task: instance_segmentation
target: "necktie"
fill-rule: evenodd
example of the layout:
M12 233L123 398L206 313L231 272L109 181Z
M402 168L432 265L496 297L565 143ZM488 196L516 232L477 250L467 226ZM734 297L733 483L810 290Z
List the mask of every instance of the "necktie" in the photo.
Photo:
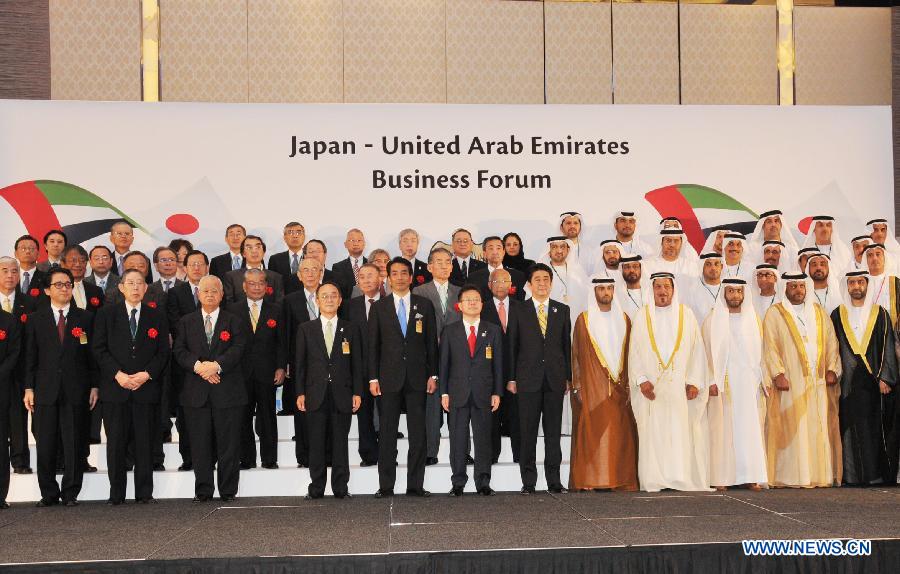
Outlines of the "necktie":
M81 288L80 289L77 283L73 289L77 306L82 309L86 309L84 298L84 294Z
M407 313L404 300L401 297L397 312L397 315L403 337L405 338L407 333Z
M381 297L385 297L386 293L385 286L383 281L381 281L379 285L379 292Z
M504 333L506 332L507 326L507 312L505 306L505 301L500 301L498 305L498 314L501 325Z
M8 296L4 298L3 306L3 310L7 312L8 313L12 313L12 305L10 300Z
M64 342L66 321L65 317L61 308L59 311L59 317L57 323L57 327L59 339L61 344Z
M193 297L195 305L195 306L198 304L199 300L199 290L197 286L195 286L193 290Z
M213 333L213 326L211 320L211 315L205 315L204 326L205 331L208 344L211 344Z
M333 346L334 336L333 326L332 321L326 321L325 340L326 349L328 355L331 356Z
M27 293L30 285L30 273L26 271L23 275L22 290L23 292Z
M447 290L446 292L447 287L446 285L438 287L438 291L442 312L442 313L446 313L447 303Z
M121 276L123 273L123 256L118 254L117 258L118 264L117 263L118 274Z
M106 287L106 279L102 279L104 280L98 280L97 285L100 289L105 291Z
M299 268L299 261L298 254L294 253L292 257L291 266L291 272L292 274L296 274Z
M369 312L372 304L374 304L375 300L374 298L369 298L368 301L369 304L366 310L367 320L368 318Z
M354 259L352 268L353 267L354 280L358 285L358 276L360 269L358 263L358 259Z
M545 305L540 302L538 310L538 320L542 336L546 336L547 324L547 318Z
M167 293L170 288L171 284L171 280L166 280L162 283L164 283L164 292L166 292Z
M129 322L132 340L136 338L138 324L137 326L137 308L131 310L130 318Z
M468 265L467 260L464 260L461 265L461 273L464 279L467 278L468 272Z
M315 294L310 294L307 299L307 304L309 315L311 320L317 318L318 316L317 310L314 302Z
M240 268L240 260L238 256L237 255L233 255L232 262L232 270L236 270Z
M253 302L250 309L250 316L252 331L255 333L257 327L259 314L258 305L256 302Z
M470 357L474 358L475 354L476 340L475 328L473 324L469 326L468 344L470 353Z

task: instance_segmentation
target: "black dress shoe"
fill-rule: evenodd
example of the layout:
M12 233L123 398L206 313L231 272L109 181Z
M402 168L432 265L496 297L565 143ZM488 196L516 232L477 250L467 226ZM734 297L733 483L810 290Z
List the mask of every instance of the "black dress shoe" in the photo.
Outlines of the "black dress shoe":
M156 472L160 472L165 471L165 467L163 463L154 463L153 467L153 471Z
M420 497L425 498L430 497L431 493L429 491L422 489L407 489L406 494L407 496Z
M333 496L337 499L351 499L354 497L349 492L345 493L336 494Z
M172 441L172 436L171 434L167 434L163 436L163 443L171 443Z
M236 496L232 495L224 495L219 498L223 502L233 502L236 500Z
M467 455L466 458L466 464L469 465L474 465L474 459L471 455Z
M10 505L4 500L0 500L0 510L10 509Z
M97 472L97 467L93 466L88 463L85 463L82 468L82 472L87 473L93 473Z
M499 457L496 457L492 459L492 465L495 465L499 463Z
M79 505L78 501L74 499L73 499L63 502L64 506L69 507L74 507Z
M138 500L135 501L139 504L157 504L158 500L151 496L152 497L136 499Z
M479 490L480 494L484 496L493 496L497 493L492 488L488 487L484 487Z
M548 492L555 494L560 494L567 493L568 489L560 485L553 485L548 488Z
M17 467L12 471L16 474L21 474L25 475L34 473L31 467Z
M305 500L314 500L323 498L324 496L323 494L319 494L307 493L304 497Z
M464 491L463 487L454 487L448 492L449 496L454 497L459 497L463 496Z
M400 439L404 438L404 433L398 431L397 434L397 438Z
M125 503L125 500L113 499L108 499L106 502L107 505L116 506L121 505Z
M59 499L41 499L34 505L40 508L45 507L49 507L54 506L59 504Z
M438 458L436 457L428 457L426 460L426 466L429 466L438 464Z
M240 463L240 469L243 470L247 470L251 469L256 468L257 465L254 463L242 463L244 462Z
M523 486L520 491L520 494L526 495L530 495L535 494L535 488L532 486Z
M192 500L192 502L197 503L199 503L208 502L212 500L212 496L208 495L196 495Z
M132 464L128 464L130 465L126 465L126 471L128 472L132 472L134 469L134 465Z
M270 462L268 463L262 463L262 468L267 469L278 469L279 467L277 462Z
M362 467L366 467L373 466L377 465L377 460L375 461L361 461L360 466Z
M183 464L179 466L177 470L180 471L191 471L193 468L191 463L183 463Z
M380 498L391 497L395 496L393 490L381 489L379 489L374 495L375 498Z

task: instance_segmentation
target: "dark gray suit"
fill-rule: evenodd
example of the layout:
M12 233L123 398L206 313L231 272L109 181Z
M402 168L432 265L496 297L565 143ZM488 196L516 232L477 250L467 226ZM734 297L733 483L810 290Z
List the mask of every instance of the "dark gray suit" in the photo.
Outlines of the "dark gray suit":
M442 313L442 308L436 285L431 281L413 288L412 293L427 298L435 309L436 330L439 341L444 327L445 326L461 320L461 313L455 309L458 299L459 287L448 282L448 288L446 308ZM426 424L427 458L438 458L440 443L440 431L442 424L442 412L439 394L435 393L426 398Z
M105 286L103 288L105 304L111 304L111 301L120 293L118 286L121 277L113 271L110 271L106 278ZM92 273L84 277L84 283L92 284L99 287L99 283L95 274Z
M471 330L464 322L458 321L446 327L440 340L440 362L439 379L441 395L449 395L450 401L449 421L450 433L452 481L453 488L463 488L468 480L466 472L470 421L474 431L475 457L474 476L477 490L490 487L492 452L492 420L491 395L502 396L504 386L503 377L502 335L500 327L488 322L480 322L474 332L476 340L474 354L470 353L468 338Z

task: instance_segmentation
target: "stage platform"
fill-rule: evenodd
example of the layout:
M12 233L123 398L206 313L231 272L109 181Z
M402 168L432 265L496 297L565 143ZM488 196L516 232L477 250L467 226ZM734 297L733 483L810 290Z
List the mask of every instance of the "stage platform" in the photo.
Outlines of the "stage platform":
M186 500L163 500L154 505L107 506L101 502L86 502L75 508L58 507L42 509L21 502L0 513L0 561L5 569L29 572L400 572L570 572L839 572L896 573L900 567L900 490L896 489L843 489L732 491L724 493L585 493L520 495L506 492L490 498L474 494L452 499L440 492L427 499L398 496L387 500L359 494L351 500L323 499L309 502L297 497L243 498L228 504L217 502L194 504ZM870 557L744 557L740 540L757 538L776 539L874 538Z

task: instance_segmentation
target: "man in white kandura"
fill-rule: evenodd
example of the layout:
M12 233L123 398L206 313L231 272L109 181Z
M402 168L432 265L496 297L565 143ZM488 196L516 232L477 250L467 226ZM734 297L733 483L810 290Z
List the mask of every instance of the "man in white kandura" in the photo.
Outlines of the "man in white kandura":
M638 467L639 481L642 490L653 492L668 488L686 491L704 491L709 489L709 452L706 407L708 374L704 347L699 327L690 309L679 303L674 275L667 273L656 273L651 278L654 300L637 314L632 330L629 353L629 379L633 409L638 429L639 445Z
M710 443L710 483L718 490L725 490L727 486L743 485L752 490L758 490L768 482L763 436L765 409L765 395L762 385L762 339L761 322L757 316L747 284L743 279L727 278L722 281L723 292L715 307L703 323L702 328L711 379L707 407Z

